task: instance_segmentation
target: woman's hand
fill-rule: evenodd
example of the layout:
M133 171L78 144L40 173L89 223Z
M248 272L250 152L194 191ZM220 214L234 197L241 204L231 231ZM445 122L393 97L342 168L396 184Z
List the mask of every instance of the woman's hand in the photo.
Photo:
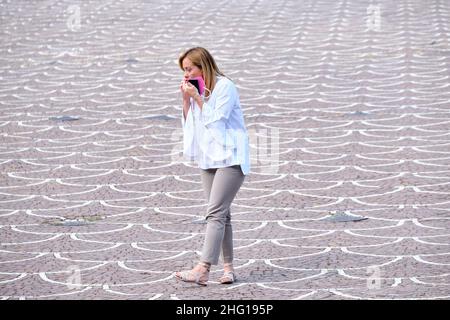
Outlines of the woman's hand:
M196 102L200 109L202 109L203 105L203 101L196 87L194 86L185 79L181 85L181 89L183 93L184 105L187 109L187 106L189 102L189 97L193 97L195 102Z
M199 95L197 88L190 83L186 81L183 86L184 93L188 95L190 97L197 97L195 96Z
M183 79L180 85L180 90L182 94L183 100L183 102L187 103L188 101L189 103L189 97L190 97L184 89L184 85L188 82L187 81L185 78L184 81Z

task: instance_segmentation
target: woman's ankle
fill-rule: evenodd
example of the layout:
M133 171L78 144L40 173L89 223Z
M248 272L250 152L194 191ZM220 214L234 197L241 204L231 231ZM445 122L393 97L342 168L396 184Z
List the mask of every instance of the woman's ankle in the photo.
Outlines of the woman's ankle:
M199 265L203 268L207 270L209 273L211 265L211 264L207 262L200 261L198 264Z
M231 263L224 263L224 270L228 271L232 271L234 270L232 261Z

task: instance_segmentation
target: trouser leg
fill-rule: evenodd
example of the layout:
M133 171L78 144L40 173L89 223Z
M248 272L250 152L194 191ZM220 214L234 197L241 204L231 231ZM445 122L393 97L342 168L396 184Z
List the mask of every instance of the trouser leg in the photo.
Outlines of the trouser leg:
M223 237L222 248L222 252L224 263L232 263L233 261L233 238L231 220L231 214L229 209L225 224L224 239Z
M230 211L230 207L245 178L239 166L234 166L230 167L220 168L216 170L210 191L207 215L207 222L205 238L202 254L202 261L217 265L221 250L223 251L224 259L232 258L232 233Z

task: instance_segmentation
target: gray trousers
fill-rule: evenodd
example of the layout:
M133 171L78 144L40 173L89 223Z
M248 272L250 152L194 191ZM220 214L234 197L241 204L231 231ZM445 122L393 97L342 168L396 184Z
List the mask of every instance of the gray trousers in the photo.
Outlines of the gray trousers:
M233 260L233 242L230 207L232 202L244 181L245 176L241 170L240 165L236 165L229 167L201 170L201 177L203 186L208 204L206 219L207 223L204 243L201 257L201 261L209 263L213 265L217 265L221 251L222 251L224 263L231 263Z

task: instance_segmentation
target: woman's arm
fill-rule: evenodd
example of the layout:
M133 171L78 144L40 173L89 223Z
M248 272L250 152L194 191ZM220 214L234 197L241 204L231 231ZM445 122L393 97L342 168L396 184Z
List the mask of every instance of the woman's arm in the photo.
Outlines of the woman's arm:
M186 120L190 107L190 97L188 93L184 90L184 87L186 83L186 80L183 80L180 85L180 90L182 94L183 100L183 112L184 120Z
M216 95L215 99L214 104L205 101L202 105L202 119L203 123L206 127L210 127L215 123L225 121L229 119L230 115L235 107L238 96L236 88L232 82L225 79L221 81L227 81L217 85L215 95Z
M231 81L225 83L217 86L218 87L213 90L217 90L215 104L213 105L204 102L202 98L199 94L197 90L192 84L188 83L184 84L184 89L185 93L192 97L202 111L202 117L206 126L211 123L225 119L228 119L231 112L234 108L237 96L237 91L234 85Z
M184 83L182 86L183 93L183 97L187 96L188 97L192 97L199 107L200 107L201 110L203 106L203 101L200 95L197 90L192 84L188 82L184 82Z
M203 101L203 100L199 94L197 93L194 97L194 101L196 102L200 109L201 110L202 110L204 102Z
M190 108L190 104L189 101L183 101L183 114L185 121L186 119Z

